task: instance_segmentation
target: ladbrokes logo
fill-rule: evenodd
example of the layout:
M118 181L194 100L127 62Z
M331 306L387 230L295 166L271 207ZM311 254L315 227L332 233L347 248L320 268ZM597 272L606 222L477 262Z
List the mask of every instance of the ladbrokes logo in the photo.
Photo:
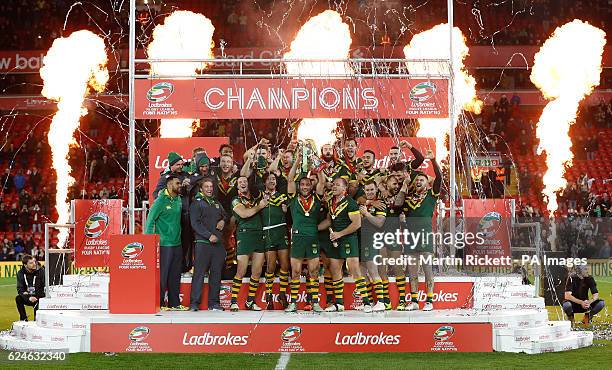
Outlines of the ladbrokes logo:
M142 252L144 248L143 244L138 242L133 242L128 244L123 248L123 249L121 253L122 257L125 258L129 259L133 259L139 256Z
M151 352L152 350L148 343L144 342L150 333L150 329L145 326L139 326L132 329L128 336L130 343L128 347L126 348L126 352Z
M149 101L154 102L162 102L169 98L172 94L174 90L173 84L169 82L161 82L156 84L148 90L146 96Z
M443 352L452 351L457 351L457 349L453 342L449 340L455 335L455 328L449 325L445 325L438 328L433 334L433 339L436 341L434 345L431 349L431 351Z
M106 229L108 225L109 221L109 217L106 213L102 212L96 212L91 214L87 220L84 228L85 236L89 238L96 238L100 236Z
M294 341L298 339L301 335L302 329L298 326L293 326L288 328L281 334L281 338L284 342L289 343Z
M225 335L214 335L206 331L203 335L189 335L185 331L182 344L188 346L246 346L248 343L248 336L232 335L230 331Z
M432 98L435 94L437 89L435 84L430 81L422 82L414 86L411 90L409 94L410 99L417 102L424 102Z
M502 217L500 213L496 212L489 212L482 217L479 222L478 227L478 232L482 233L484 238L491 238L495 236L501 227L502 223Z
M150 331L148 327L140 326L142 327L137 327L132 330L129 334L128 336L131 342L140 342L144 340L148 336Z
M338 331L335 338L335 344L340 346L357 345L400 345L401 335L388 335L381 331L380 333L373 335L367 335L361 332L351 335L343 335Z
M282 344L278 351L285 352L303 352L304 348L298 340L302 333L301 327L297 326L290 326L284 330L281 335Z
M143 260L139 257L144 250L144 244L137 242L131 242L125 246L122 250L121 254L123 258L122 262L119 266L119 269L128 270L138 270L136 269L146 270L147 267Z

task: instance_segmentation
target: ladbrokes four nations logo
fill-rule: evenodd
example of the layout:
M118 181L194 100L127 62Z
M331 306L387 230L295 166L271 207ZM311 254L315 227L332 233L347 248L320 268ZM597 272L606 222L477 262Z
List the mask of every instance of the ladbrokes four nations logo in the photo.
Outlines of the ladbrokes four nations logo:
M129 333L128 338L129 338L131 342L142 342L148 336L150 331L148 327L142 326L140 326L135 328Z
M409 96L411 100L418 102L424 102L432 98L435 94L437 89L435 84L430 81L422 82L414 86L410 91Z
M121 253L122 257L129 259L132 259L138 257L142 252L144 248L144 244L137 242L134 242L127 244L123 249Z
M106 213L102 212L96 212L91 214L87 220L84 228L85 236L89 238L96 238L100 236L106 229L108 225L109 221L109 217Z
M455 328L449 325L445 325L438 328L433 334L433 339L435 340L435 344L431 349L431 351L442 352L446 352L457 351L457 347L455 346L454 342L450 340L455 333Z
M303 352L304 348L298 340L302 333L301 327L297 326L291 326L282 331L281 336L282 344L279 351L284 352Z
M169 82L160 82L151 87L147 92L146 96L149 101L154 102L162 102L169 98L172 94L174 90L173 84Z

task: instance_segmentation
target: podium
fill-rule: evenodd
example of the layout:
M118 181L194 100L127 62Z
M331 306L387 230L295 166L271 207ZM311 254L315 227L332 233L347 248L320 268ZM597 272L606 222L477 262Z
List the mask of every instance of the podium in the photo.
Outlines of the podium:
M160 308L159 246L159 235L152 235L138 234L136 235L110 235L110 260L109 311L113 314L154 314L159 312Z

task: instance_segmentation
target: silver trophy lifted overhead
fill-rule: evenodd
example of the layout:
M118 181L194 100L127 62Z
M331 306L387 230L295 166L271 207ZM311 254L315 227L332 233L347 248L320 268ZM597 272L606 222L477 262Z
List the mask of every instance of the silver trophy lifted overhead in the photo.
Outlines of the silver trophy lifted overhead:
M318 151L314 140L310 139L306 139L299 142L302 149L302 165L301 172L306 174L309 170L309 168L318 168L322 161L317 155Z

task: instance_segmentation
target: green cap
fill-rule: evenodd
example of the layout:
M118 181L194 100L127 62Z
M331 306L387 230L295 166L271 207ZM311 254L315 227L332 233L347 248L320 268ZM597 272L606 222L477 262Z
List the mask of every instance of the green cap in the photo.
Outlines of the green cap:
M169 166L171 166L180 161L184 159L177 153L175 152L169 152L168 155Z
M205 153L198 161L197 165L200 166L210 165L210 160Z

